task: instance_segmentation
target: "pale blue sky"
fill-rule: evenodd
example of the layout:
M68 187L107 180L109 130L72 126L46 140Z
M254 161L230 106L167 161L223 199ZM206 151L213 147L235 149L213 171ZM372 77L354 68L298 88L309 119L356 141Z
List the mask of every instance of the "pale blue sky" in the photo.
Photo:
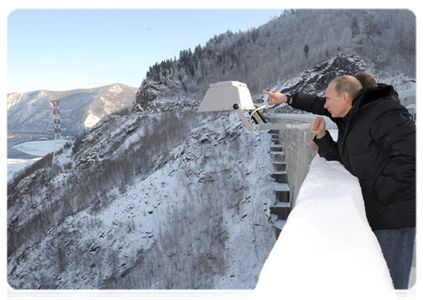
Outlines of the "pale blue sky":
M25 92L42 89L51 90L64 90L100 86L118 82L138 88L149 67L157 62L179 56L179 51L194 47L199 44L203 46L212 36L228 31L237 32L259 27L282 13L282 9L239 9L233 10L211 9L96 9L92 10L76 9L17 9L10 13L7 20L7 92Z

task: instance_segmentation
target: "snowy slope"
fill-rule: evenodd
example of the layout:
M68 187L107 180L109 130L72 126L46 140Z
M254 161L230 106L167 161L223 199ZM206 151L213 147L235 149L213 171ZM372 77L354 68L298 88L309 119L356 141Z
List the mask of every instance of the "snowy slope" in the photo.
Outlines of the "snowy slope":
M273 180L270 175L273 167L269 153L271 138L267 132L252 133L245 130L237 115L208 116L198 114L188 135L179 142L169 145L170 152L163 144L156 156L153 167L148 174L142 172L129 177L121 176L110 179L103 172L98 180L117 182L104 191L100 182L94 179L96 167L129 155L132 148L141 147L148 141L148 131L159 132L156 127L148 129L143 121L155 126L162 126L166 123L163 116L142 117L138 115L110 116L99 123L82 139L79 151L73 157L73 168L66 173L56 175L52 180L52 190L40 182L48 179L48 170L39 170L36 176L21 179L13 201L9 201L8 218L9 238L15 242L9 245L12 253L8 259L8 280L12 286L21 289L33 288L82 289L102 288L157 289L253 289L256 283L262 266L276 239L272 224L268 222L270 215L269 207L275 200L273 192L269 187ZM92 177L90 184L84 185L82 181L85 173ZM41 227L35 223L37 219L43 220ZM128 179L123 183L119 177ZM72 187L78 182L77 188Z

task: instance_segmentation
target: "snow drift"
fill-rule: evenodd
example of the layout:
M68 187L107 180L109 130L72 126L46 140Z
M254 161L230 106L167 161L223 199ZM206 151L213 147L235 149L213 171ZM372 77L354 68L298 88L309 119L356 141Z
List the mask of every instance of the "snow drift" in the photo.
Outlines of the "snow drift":
M251 298L256 299L277 298L286 299L314 299L322 297L326 299L387 299L394 298L395 294L387 266L378 243L366 219L364 204L358 180L353 176L338 162L329 162L317 155L311 163L309 172L300 190L295 207L291 213L280 235L263 268L257 286Z

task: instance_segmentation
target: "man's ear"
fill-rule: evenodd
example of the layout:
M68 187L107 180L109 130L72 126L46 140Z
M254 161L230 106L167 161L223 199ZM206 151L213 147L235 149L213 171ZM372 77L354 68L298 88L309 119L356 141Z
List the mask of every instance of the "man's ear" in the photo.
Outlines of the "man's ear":
M347 92L343 92L342 95L342 99L345 105L349 100L350 96Z

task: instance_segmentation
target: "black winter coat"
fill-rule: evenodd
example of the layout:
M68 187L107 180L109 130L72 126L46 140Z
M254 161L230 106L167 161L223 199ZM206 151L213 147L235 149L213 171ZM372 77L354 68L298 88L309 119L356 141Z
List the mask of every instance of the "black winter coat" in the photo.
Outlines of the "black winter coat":
M367 218L372 229L395 229L407 227L415 227L416 221L416 167L415 158L416 154L415 123L410 120L407 109L399 103L397 95L392 86L386 85L379 85L378 87L364 89L353 102L352 107L348 114L342 118L332 118L329 112L324 108L325 98L300 93L293 95L291 106L295 108L330 117L338 126L338 139L335 143L328 132L322 139L314 139L319 148L319 155L329 160L339 160L355 176L359 179L365 205Z

